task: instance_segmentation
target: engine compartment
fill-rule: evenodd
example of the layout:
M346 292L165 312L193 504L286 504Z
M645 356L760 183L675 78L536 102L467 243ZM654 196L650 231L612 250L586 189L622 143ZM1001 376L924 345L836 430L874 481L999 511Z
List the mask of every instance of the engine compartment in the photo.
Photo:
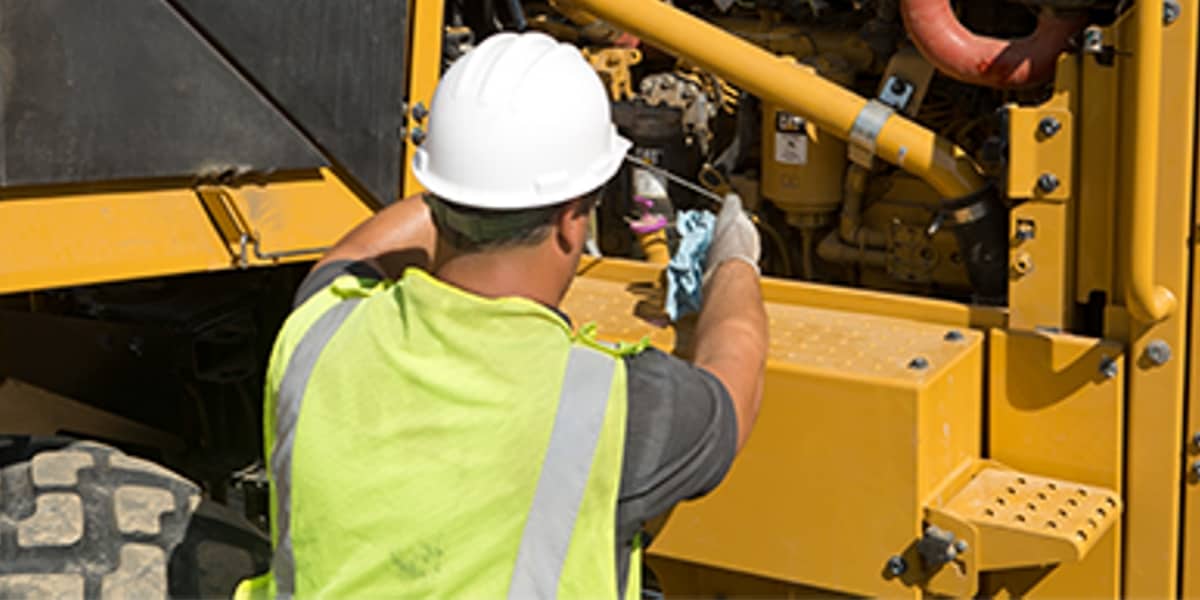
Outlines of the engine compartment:
M633 153L647 165L628 165L610 187L599 214L599 248L604 254L658 260L665 256L647 248L664 234L673 243L673 220L678 211L712 207L720 194L733 189L753 213L764 243L763 271L767 275L993 305L1005 305L1008 278L1009 210L1024 193L1008 193L1005 181L1009 150L1005 106L1041 104L1053 94L1054 63L1061 53L1080 51L1085 24L1112 22L1115 7L1101 2L1062 0L1027 3L895 1L756 0L675 2L676 7L748 42L813 69L821 77L870 100L878 120L900 114L954 145L974 163L986 186L962 197L946 197L924 180L874 156L869 143L843 140L774 102L757 98L714 72L676 57L593 16L565 0L548 3L448 5L447 61L493 31L524 27L543 31L579 46L609 88L617 128L635 143ZM970 73L953 66L996 44L1004 47L994 60ZM944 20L948 42L929 29ZM961 47L956 56L939 47L948 43Z

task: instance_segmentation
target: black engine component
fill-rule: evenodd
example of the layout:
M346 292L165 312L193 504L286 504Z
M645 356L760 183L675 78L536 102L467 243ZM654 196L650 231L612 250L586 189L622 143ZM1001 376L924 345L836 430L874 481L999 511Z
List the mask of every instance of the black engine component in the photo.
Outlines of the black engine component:
M1008 208L992 184L982 190L944 204L938 218L954 231L959 248L959 253L967 270L969 280L975 295L975 301L982 304L1002 305L1006 302L1008 278Z

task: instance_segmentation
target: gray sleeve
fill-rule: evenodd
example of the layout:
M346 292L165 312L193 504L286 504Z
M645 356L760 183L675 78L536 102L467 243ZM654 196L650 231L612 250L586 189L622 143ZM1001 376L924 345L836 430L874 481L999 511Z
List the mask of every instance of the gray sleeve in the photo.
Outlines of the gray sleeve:
M628 407L626 440L618 504L618 543L629 542L645 522L662 514L680 501L701 496L715 488L725 476L736 453L737 425L732 399L722 383L708 371L657 350L652 349L626 359L628 378Z
M293 300L293 308L298 307L311 297L329 285L340 276L349 274L368 279L382 279L383 275L368 263L361 261L343 260L339 261L333 261L309 273L299 286Z

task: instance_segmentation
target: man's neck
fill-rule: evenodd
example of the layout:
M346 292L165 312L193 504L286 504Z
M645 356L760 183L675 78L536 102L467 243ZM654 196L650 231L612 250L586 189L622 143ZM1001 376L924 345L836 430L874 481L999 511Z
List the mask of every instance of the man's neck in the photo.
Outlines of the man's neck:
M553 308L557 307L563 292L562 286L539 257L535 249L520 248L506 251L453 255L435 269L434 275L445 282L480 296L488 298L511 297L523 297Z

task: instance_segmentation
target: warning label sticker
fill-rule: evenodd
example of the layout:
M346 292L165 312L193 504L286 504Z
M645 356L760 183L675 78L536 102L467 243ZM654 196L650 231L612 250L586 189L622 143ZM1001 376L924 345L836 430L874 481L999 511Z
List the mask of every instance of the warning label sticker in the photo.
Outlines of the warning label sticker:
M775 161L782 164L795 165L804 165L807 161L807 151L808 139L806 134L802 131L797 133L781 132L775 132Z

